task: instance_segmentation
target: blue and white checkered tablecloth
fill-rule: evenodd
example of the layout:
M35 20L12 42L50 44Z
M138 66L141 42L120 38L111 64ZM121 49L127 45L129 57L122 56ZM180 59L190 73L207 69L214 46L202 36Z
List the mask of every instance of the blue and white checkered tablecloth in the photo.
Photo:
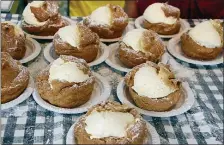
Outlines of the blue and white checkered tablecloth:
M194 90L196 100L194 106L184 114L172 117L166 118L143 116L149 123L155 127L160 137L161 143L166 144L223 144L223 64L214 66L199 66L186 63L176 60L181 65L192 70L195 74L195 79L187 78L190 87ZM65 144L66 136L68 130L78 117L84 114L72 115L64 115L52 112L42 108L37 104L31 96L28 99L15 107L7 110L1 111L1 132L2 144ZM115 70L104 63L100 64L100 65L92 67L93 71L97 72L109 80L112 87L111 99L118 100L116 94L116 87L118 83L125 74ZM43 50L40 55L33 61L26 64L33 77L43 68L46 67L47 63L43 57ZM20 19L20 15L2 14L1 17L1 21L11 21L17 23ZM202 20L188 20L191 26L193 26ZM48 42L41 42L41 46L44 48ZM75 18L75 20L82 20L82 18Z

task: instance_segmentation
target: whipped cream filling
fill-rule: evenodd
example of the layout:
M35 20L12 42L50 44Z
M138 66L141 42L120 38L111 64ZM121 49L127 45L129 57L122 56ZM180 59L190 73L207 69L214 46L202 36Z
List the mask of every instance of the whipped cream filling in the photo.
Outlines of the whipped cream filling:
M202 46L204 46L208 48L212 48L221 47L222 43L221 41L221 37L210 21L205 21L197 25L188 32L189 36L197 43Z
M109 25L110 27L111 23L111 12L109 7L107 6L102 6L104 7L100 7L93 11L91 15L90 14L90 18L93 24L94 23L104 25Z
M106 111L102 112L93 111L91 114L87 116L85 121L86 125L85 129L87 133L91 135L91 139L94 138L114 137L125 137L126 135L126 131L129 125L131 125L135 122L134 117L133 115L129 113L118 112Z
M80 40L79 37L79 30L77 25L69 25L71 26L67 26L59 29L58 32L59 37L63 40L62 41L69 43L70 45L74 47L78 47L79 45Z
M136 51L140 51L145 52L143 48L141 39L143 35L143 32L146 30L142 29L135 29L133 30L128 32L124 37L122 41L128 46L129 46Z
M44 3L44 1L34 1L30 3L25 7L25 8L22 15L23 15L24 21L29 24L32 25L37 26L41 26L45 25L47 21L41 22L38 21L38 20L32 12L30 8L31 6L34 7L41 7Z
M89 76L88 74L84 74L84 72L78 68L77 64L74 62L65 62L63 59L59 58L52 63L52 64L49 71L49 78L48 80L50 85L53 80L65 81L70 82L83 82L89 78Z
M161 98L166 96L170 94L176 90L166 85L162 79L159 76L156 71L156 68L148 66L144 66L146 67L141 67L136 73L134 77L134 84L132 87L133 90L138 93L139 96L142 96L152 98Z
M162 7L165 5L162 3L155 3L151 5L147 7L148 8L144 11L143 15L144 19L146 19L148 22L153 23L159 23L172 24L176 23L177 19L174 17L166 17L164 11L163 12Z

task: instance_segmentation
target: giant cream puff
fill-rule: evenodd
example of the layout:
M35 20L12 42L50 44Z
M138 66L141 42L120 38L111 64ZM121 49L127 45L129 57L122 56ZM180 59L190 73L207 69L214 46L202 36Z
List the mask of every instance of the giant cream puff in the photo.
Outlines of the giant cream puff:
M13 58L18 60L23 58L25 54L26 50L25 41L26 40L25 36L23 32L19 27L12 23L8 21L6 21L1 23L1 51L4 52L8 52Z
M143 24L144 28L153 30L159 34L164 35L171 35L175 34L179 32L181 26L179 18L180 16L180 10L177 8L172 6L165 3L155 3L147 7L143 14L144 19Z
M55 34L58 30L60 28L65 26L69 24L66 20L62 19L62 18L58 11L59 7L58 8L58 3L55 1L34 1L30 3L25 7L25 8L22 15L23 15L22 28L29 33L41 36L51 36Z
M93 107L79 120L74 129L75 141L78 144L145 144L148 139L148 135L149 135L146 123L145 122L136 110L125 105L122 105L116 102L108 102L102 103Z
M132 69L125 77L125 82L128 88L130 95L138 107L139 107L146 110L153 111L167 111L173 108L177 103L181 97L182 93L181 86L180 82L176 80L174 75L169 68L169 67L161 63L158 64L158 65L151 62L147 62L145 63L137 66Z
M83 23L89 27L92 31L96 32L99 36L101 38L107 39L118 38L122 36L123 32L128 24L128 16L120 6L108 4L108 5L100 7L93 11L91 15L85 19L84 19Z
M165 50L164 51L165 46L164 46L162 41L156 33L150 30L142 29L135 29L133 30L128 32L124 37L120 44L118 51L120 61L125 65L132 68L133 67L146 62L147 61L157 62L160 61L162 55L164 54Z
M223 27L220 21L214 20L207 20L209 21L205 21L197 25L193 28L185 33L181 36L181 48L185 55L194 59L205 60L210 60L215 58L222 52L223 46Z
M1 103L6 103L17 98L26 88L28 86L29 80L29 73L28 69L21 65L18 61L13 59L8 53L4 52L2 52L1 55Z
M83 59L79 59L75 57L71 56L68 56L62 55L57 59L48 67L38 74L37 78L36 79L36 85L38 92L43 99L56 106L66 108L73 108L81 105L85 103L89 100L93 90L95 80L87 64Z
M85 60L88 62L90 62L94 60L97 57L98 51L100 47L100 41L98 35L90 30L89 28L84 25L80 24L74 24L76 25L72 25L61 28L59 30L55 35L53 40L55 52L59 55L69 55L84 59Z

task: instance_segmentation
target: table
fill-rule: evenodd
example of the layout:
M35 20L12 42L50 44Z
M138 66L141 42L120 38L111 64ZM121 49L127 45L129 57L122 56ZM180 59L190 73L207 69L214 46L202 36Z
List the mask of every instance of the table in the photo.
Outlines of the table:
M160 137L161 143L166 144L223 144L223 64L212 66L199 66L186 63L176 60L178 64L191 71L196 75L186 78L195 95L195 103L192 109L181 115L173 117L164 118L145 116L143 115L144 119L148 121L157 131ZM15 107L7 110L1 111L1 124L2 122L1 130L2 144L12 144L16 143L23 144L65 144L66 136L68 130L78 117L84 114L70 115L65 115L52 112L42 108L37 104L31 96L28 99ZM110 98L114 100L119 101L116 95L116 86L125 74L109 67L105 62L97 66L92 67L91 69L108 79L112 87L112 90ZM49 64L43 59L43 49L41 54L33 61L26 64L32 75L34 78L40 70ZM17 23L21 18L19 15L1 14L1 21L8 20ZM188 20L191 26L203 20ZM44 41L40 41L42 48L44 48L49 42ZM79 17L73 20L79 21L83 19Z

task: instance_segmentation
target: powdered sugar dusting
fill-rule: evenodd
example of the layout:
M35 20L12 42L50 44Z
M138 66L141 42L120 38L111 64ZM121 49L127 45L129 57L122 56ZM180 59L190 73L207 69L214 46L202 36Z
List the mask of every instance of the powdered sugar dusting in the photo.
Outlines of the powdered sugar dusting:
M127 17L118 17L114 18L114 21L121 22L119 23L126 21L127 21Z
M75 133L79 133L80 129L81 129L85 136L85 132L86 125L85 123L88 116L97 111L98 112L110 112L117 113L115 112L129 113L133 115L135 120L126 128L126 133L127 133L125 137L112 137L114 136L106 137L101 137L100 140L105 140L103 141L112 140L116 140L117 143L128 143L135 142L143 137L144 137L148 140L147 141L149 140L148 136L148 132L147 127L145 122L137 112L137 111L125 105L121 105L118 103L117 103L109 101L107 102L103 102L93 107L88 111L86 115L82 116L76 123L76 125L74 125L74 129Z
M108 96L109 98L111 88L109 84L104 78L99 75L95 73L93 73L93 74L95 78L95 82L94 89L90 98L86 103L82 105L75 108L70 108L72 109L67 108L63 108L57 107L52 105L47 102L46 102L42 99L37 91L38 90L34 90L34 91L33 95L36 102L41 106L46 109L56 112L66 114L70 114L81 113L85 112L91 107L103 101L107 100ZM73 86L71 87L78 87L78 85L76 86L77 85ZM44 72L47 73L47 71ZM42 73L44 73L43 71Z
M92 26L103 26L101 27L106 26L108 27L110 25L99 23L93 20L89 17L85 18L88 19L86 20L90 22L89 25Z
M99 14L95 16L94 17L98 17L97 18L98 20L100 16L100 19L98 22L95 18L94 19L93 16L91 15L95 14L95 11L89 16L85 19L91 23L88 25L93 26L110 27L114 24L119 23L124 24L127 20L128 22L128 17L127 15L119 5L113 5L111 8L111 5L107 4L109 5L103 6L107 8L109 12L105 13L108 15L103 14ZM110 8L115 9L119 9L120 11L118 12L110 10ZM101 19L102 19L100 15L104 15L103 16L105 20L103 22ZM121 13L120 15L116 15L119 13ZM102 12L100 13L104 13L106 12ZM123 12L123 13L121 12L122 10ZM107 23L106 21L107 18ZM114 13L116 14L113 14Z

